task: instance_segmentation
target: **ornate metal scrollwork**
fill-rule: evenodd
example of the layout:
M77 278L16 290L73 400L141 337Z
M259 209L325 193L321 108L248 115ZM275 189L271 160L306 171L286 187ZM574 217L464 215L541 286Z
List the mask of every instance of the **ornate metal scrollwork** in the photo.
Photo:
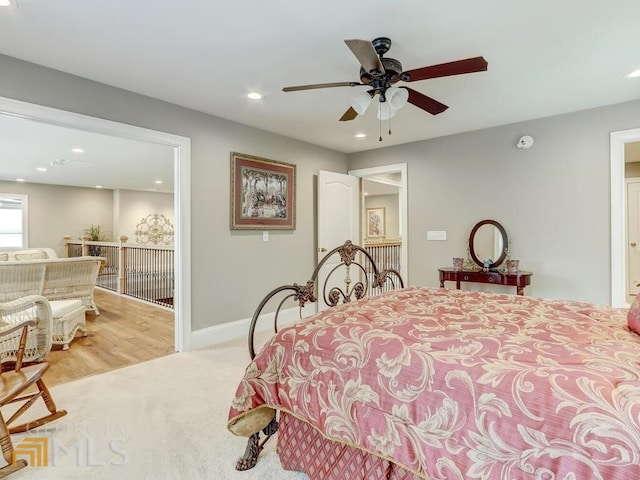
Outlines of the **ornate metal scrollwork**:
M135 233L136 237L136 242L140 244L156 244L171 245L174 241L174 228L170 220L161 214L151 214L142 219L136 227Z
M315 282L311 280L308 280L306 286L301 286L295 283L293 284L297 291L295 295L294 294L294 299L298 301L299 306L302 307L308 302L312 303L316 301L317 299L315 295Z
M338 250L341 260L346 266L350 266L353 261L358 250L350 240L347 240Z
M360 282L359 282L355 284L353 289L353 293L356 299L360 299L363 298L366 294L366 290L364 283Z

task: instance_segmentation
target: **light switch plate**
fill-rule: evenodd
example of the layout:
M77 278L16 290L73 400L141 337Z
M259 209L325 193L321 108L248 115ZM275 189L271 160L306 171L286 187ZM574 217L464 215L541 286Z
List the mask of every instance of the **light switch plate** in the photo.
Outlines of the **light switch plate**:
M269 240L269 232L267 231L263 231L262 238L263 242L268 242Z
M445 241L446 239L446 231L427 231L427 240Z

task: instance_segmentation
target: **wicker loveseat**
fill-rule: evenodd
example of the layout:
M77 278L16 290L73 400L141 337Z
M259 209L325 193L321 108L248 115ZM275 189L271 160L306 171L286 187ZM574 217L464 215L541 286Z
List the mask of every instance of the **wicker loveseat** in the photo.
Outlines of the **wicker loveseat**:
M50 301L77 299L81 300L86 309L99 314L99 310L94 302L94 290L100 265L107 260L102 257L85 256L69 258L50 258L0 261L0 301L8 301L28 295L42 295Z
M106 260L102 257L85 256L70 258L36 258L21 260L21 259L0 261L0 302L7 302L33 295L41 295L49 302L52 320L52 326L49 330L53 344L62 345L64 350L69 349L69 344L79 331L87 336L86 311L92 311L95 315L99 315L99 311L94 301L94 291L100 266ZM17 256L17 258L30 258L27 252L24 257Z

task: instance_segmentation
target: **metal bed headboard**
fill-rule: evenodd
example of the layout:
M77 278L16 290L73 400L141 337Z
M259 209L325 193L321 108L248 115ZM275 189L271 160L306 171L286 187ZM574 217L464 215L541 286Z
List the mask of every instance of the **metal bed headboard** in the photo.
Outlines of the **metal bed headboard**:
M249 329L248 346L251 359L255 357L254 339L256 326L265 307L273 301L278 303L274 313L273 324L274 332L278 333L278 320L282 307L290 301L297 302L301 314L305 304L321 301L328 307L333 307L339 304L361 299L377 291L381 293L389 289L393 290L404 287L404 282L399 272L394 269L387 269L379 271L375 261L366 249L347 240L344 244L331 250L318 264L306 284L300 285L296 283L280 286L274 289L264 297L254 312ZM319 275L327 263L334 256L339 256L339 262L326 272L326 277L321 285L317 285ZM336 282L335 278L342 272L344 276L341 282Z

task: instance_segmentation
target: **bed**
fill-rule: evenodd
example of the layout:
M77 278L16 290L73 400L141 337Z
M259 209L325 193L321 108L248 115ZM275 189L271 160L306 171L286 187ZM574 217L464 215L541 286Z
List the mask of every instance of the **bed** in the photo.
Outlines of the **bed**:
M548 300L496 293L401 286L397 289L373 296L351 299L278 331L253 359L240 381L229 412L228 427L234 434L250 436L249 446L237 467L248 467L254 460L247 460L278 427L278 450L284 469L306 472L312 480L355 479L369 480L462 479L512 480L521 479L640 479L640 336L628 328L628 310L577 302Z

